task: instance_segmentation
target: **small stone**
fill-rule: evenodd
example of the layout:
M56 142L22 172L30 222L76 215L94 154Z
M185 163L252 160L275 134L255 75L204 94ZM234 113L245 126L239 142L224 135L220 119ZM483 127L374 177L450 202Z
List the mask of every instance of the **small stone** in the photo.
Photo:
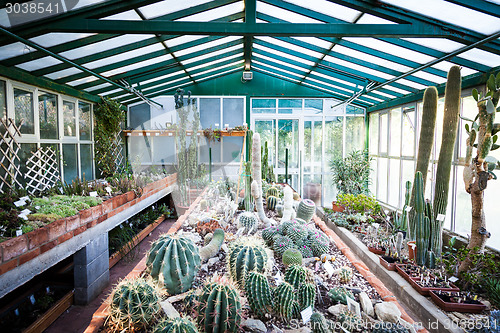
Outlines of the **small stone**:
M204 264L202 265L201 266L201 270L208 272L208 264Z
M162 301L164 302L160 302L160 304L167 317L171 318L175 318L180 317L180 316L178 312L169 301Z
M362 310L369 316L373 317L374 315L374 310L372 302L366 292L363 292L359 293L359 299Z
M265 325L262 321L251 318L248 318L248 319L242 322L241 325L245 332L263 333L267 333L267 329Z
M491 308L491 302L487 300L482 299L481 302L486 306L486 310L490 310Z
M283 332L280 328L276 327L273 323L272 326L272 331L271 329L270 333L283 333Z
M220 261L221 260L217 257L212 257L214 258L210 258L207 263L209 267L214 265L216 263Z
M374 309L376 314L377 314L378 319L389 322L396 323L398 322L401 316L401 312L394 302L382 302L377 304L376 304Z
M341 304L336 304L338 305L330 306L327 310L328 312L333 315L337 317L342 313L348 310L347 305Z

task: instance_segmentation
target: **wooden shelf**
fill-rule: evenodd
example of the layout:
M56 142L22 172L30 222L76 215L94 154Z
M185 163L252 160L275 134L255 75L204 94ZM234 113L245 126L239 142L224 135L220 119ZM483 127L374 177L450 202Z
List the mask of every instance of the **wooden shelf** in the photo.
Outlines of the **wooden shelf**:
M123 130L123 136L149 136L153 137L158 136L176 136L176 130ZM242 130L236 131L238 130L229 131L221 130L221 136L226 136L241 137L245 135L246 131ZM193 131L186 131L186 136L193 136ZM198 131L197 134L199 136L203 136L203 131Z

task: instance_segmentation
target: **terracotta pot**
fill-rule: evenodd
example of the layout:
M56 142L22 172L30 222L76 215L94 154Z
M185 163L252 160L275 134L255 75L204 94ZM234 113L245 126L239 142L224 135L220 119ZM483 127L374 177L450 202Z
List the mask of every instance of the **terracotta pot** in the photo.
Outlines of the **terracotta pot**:
M189 206L184 206L176 205L175 207L177 214L178 217L182 216L189 208Z
M428 296L431 290L432 291L438 291L455 292L459 292L460 290L458 287L451 283L449 288L447 287L423 287L420 283L420 279L413 279L413 278L409 281L413 288L422 295L424 296ZM430 278L431 280L435 277L431 276Z
M344 206L339 205L338 206L334 200L332 203L332 210L336 212L344 212L345 209Z
M409 255L409 259L411 260L415 260L416 248L416 241L410 241L406 244L408 244Z
M396 262L398 261L391 257L388 257L383 255L379 257L380 263L383 266L388 270L391 271L396 271Z
M376 254L380 255L384 255L385 254L385 250L383 249L372 247L368 247L369 251Z
M430 294L433 301L442 309L446 311L450 311L466 313L481 313L485 308L486 310L486 305L478 301L478 304L470 304L464 303L448 302L446 301L433 291L431 289Z

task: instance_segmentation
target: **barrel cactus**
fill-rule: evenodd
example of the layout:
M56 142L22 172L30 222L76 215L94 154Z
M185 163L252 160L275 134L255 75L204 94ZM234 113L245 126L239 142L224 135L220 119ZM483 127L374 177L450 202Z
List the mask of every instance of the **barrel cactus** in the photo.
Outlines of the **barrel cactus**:
M255 237L243 237L233 242L229 250L229 253L227 257L227 264L230 275L239 287L244 287L244 283L248 272L255 270L259 272L264 272L267 264L268 257L265 248L265 246L261 240Z
M190 319L186 318L176 317L178 318L164 318L154 327L153 333L197 333L199 332L195 324Z
M144 329L150 322L155 320L161 309L159 302L159 298L155 289L149 281L143 278L139 278L134 280L122 280L113 290L111 294L111 302L109 306L109 321L112 328L116 331L129 331Z
M274 310L280 318L287 322L289 322L293 318L298 316L299 312L299 305L295 297L294 289L292 285L286 282L282 282L273 292L275 302L274 303Z
M198 272L200 265L200 257L198 248L190 239L180 236L163 234L152 245L147 255L146 267L146 271L166 289L169 294L173 295L184 292L190 289L194 279Z
M297 201L300 200L300 195L296 192L294 192L293 195L293 200Z
M343 287L335 287L331 289L330 289L328 293L329 298L335 303L338 303L347 304L347 297L354 299L352 292Z
M313 333L331 333L332 331L329 326L330 326L329 323L325 317L319 312L315 312L311 315L310 320L310 325L312 332Z
M299 224L297 224L299 223L288 226L287 230L286 235L295 242L297 242L303 240L307 238L309 233L308 229L305 225Z
M271 245L274 241L274 236L278 234L279 234L279 228L274 226L272 226L262 230L262 237L266 244Z
M205 261L211 258L216 255L219 251L224 241L225 234L223 230L221 229L216 229L213 234L209 243L205 246L200 249L200 257L202 261Z
M245 213L240 214L238 218L238 228L244 228L244 233L252 233L256 231L257 231L258 224L258 220L254 213L250 212L243 212Z
M309 248L306 244L302 244L297 246L299 251L301 252L303 258L310 258L314 256L314 255L310 247Z
M299 288L302 284L306 282L307 272L305 268L301 266L297 265L291 265L286 269L284 278L286 282L290 283L295 289L299 289Z
M204 211L207 210L208 206L208 204L207 200L203 199L201 201L200 199L199 206L200 210Z
M291 247L284 252L282 257L282 261L285 267L287 267L291 265L302 265L302 261L303 257L300 251Z
M353 272L351 268L347 266L344 266L338 271L337 276L338 278L341 283L347 283L351 281L353 274Z
M343 311L338 317L338 322L340 322L343 329L348 331L351 332L355 330L358 327L363 324L361 318L354 313L350 311Z
M298 292L298 300L300 307L301 311L309 307L310 305L313 309L316 297L316 287L314 284L308 283L304 283L299 287Z
M241 302L238 290L232 282L225 278L216 275L204 285L198 297L198 304L196 310L196 315L201 329L207 333L237 332L241 321Z
M267 313L271 311L273 307L273 302L271 289L268 281L265 275L255 271L253 271L248 273L245 284L245 292L251 309L257 316L262 317Z
M266 192L266 197L275 196L273 197L278 197L279 195L279 191L276 187L272 186L268 188Z
M285 236L278 236L274 238L273 249L273 250L276 255L281 257L287 249L294 248L296 248L296 246L292 240L289 237Z
M272 210L274 211L276 208L278 202L278 198L275 196L271 196L273 195L269 196L268 196L266 200L267 209Z
M299 203L297 211L297 218L300 218L308 222L311 220L315 212L316 208L315 204L312 200L308 199L304 199Z
M309 235L307 242L307 244L311 249L315 257L321 257L321 255L329 252L329 240L327 236L322 232L320 231L316 231L313 235Z

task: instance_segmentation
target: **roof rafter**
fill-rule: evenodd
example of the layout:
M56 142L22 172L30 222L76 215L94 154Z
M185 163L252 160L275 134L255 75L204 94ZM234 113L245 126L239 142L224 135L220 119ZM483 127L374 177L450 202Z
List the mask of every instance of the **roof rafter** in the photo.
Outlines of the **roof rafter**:
M245 6L245 16L244 23L255 24L256 22L256 0L244 0ZM244 38L245 65L245 69L250 71L251 67L252 53L252 49L253 41L254 37L250 35L245 35Z

